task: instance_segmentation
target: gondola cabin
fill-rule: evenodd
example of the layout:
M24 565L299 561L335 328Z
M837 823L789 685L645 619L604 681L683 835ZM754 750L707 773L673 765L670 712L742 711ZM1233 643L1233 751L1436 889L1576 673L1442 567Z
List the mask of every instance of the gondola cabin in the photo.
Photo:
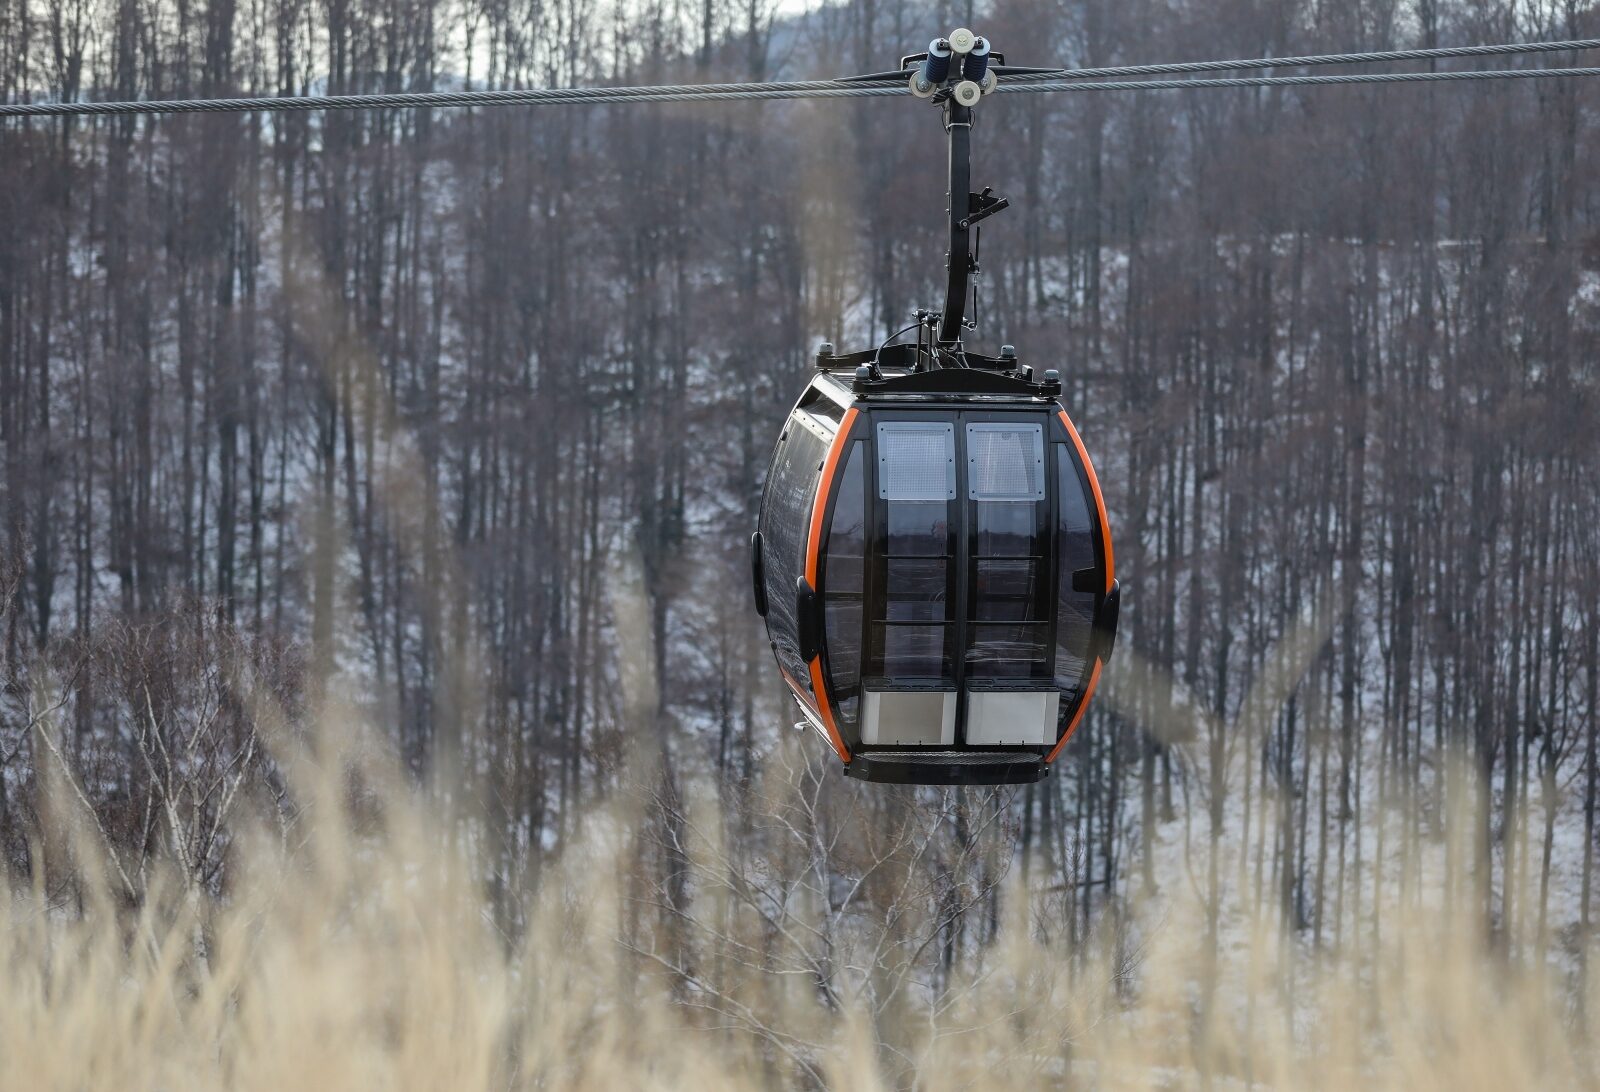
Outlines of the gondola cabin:
M1087 452L1060 403L1060 374L1048 369L1038 381L1009 346L990 359L963 345L969 279L978 273L975 226L1009 206L1005 198L968 189L973 108L1007 69L985 39L960 28L888 73L940 108L949 145L947 287L943 312L917 311L917 341L843 356L823 345L813 378L786 421L769 467L752 553L754 592L781 672L807 723L825 738L849 775L871 781L946 785L1027 783L1042 778L1080 722L1114 644L1120 600L1103 497Z
M752 553L756 599L780 668L806 721L828 741L849 775L871 781L938 784L1015 784L1041 779L1080 721L1114 641L1119 596L1103 500L1088 454L1056 397L1061 387L1053 372L1037 383L1011 359L965 355L968 367L922 369L915 346L894 346L880 356L905 361L907 367L871 366L872 353L819 358L817 373L787 420L769 469Z

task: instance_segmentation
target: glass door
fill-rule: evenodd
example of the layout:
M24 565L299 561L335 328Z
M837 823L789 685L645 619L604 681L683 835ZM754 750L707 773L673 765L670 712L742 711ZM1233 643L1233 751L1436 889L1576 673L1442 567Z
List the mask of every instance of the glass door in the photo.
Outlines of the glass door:
M964 653L964 682L976 689L1033 690L1051 685L1050 629L1052 594L1051 533L1044 419L1028 416L967 414L963 423L966 464L966 516L970 527L969 598Z
M954 689L954 663L960 507L957 501L956 433L954 420L885 420L875 422L876 474L875 536L880 548L867 597L869 605L867 674L874 689Z
M965 742L973 746L1039 745L1054 739L1057 691L1053 642L1055 590L1054 462L1044 414L968 411L888 412L874 420L868 525L872 543L862 596L866 654L859 687L864 696L862 741L869 743Z

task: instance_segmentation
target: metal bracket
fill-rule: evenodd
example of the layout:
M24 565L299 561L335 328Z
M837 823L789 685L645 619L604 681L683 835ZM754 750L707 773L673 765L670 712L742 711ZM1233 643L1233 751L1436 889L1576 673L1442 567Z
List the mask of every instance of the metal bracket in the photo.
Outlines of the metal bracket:
M959 222L962 228L967 228L1010 206L1007 198L993 195L992 187L986 187L979 193L969 193L968 215Z
M929 54L925 51L901 56L901 63L902 72L892 74L899 77L907 74L927 58ZM989 57L990 68L1003 67L1005 54L998 51L991 50ZM1011 71L1024 72L1054 73L1059 69L1028 68L1030 69L1014 69Z

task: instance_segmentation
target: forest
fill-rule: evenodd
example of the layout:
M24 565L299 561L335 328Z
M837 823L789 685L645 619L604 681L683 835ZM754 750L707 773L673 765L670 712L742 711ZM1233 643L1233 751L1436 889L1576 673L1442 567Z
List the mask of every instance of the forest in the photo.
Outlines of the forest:
M0 871L63 907L84 905L80 868L47 832L54 782L93 819L128 905L140 905L165 861L198 891L222 895L247 821L291 833L306 811L273 736L310 739L324 713L448 802L446 823L484 856L477 883L506 937L531 929L541 884L619 801L641 807L632 945L715 998L716 925L686 915L685 833L712 827L731 890L767 906L817 899L827 936L775 931L767 957L805 972L826 1000L852 966L844 936L867 946L914 903L927 938L873 972L949 984L993 941L1019 883L1039 928L1081 960L1130 959L1149 934L1139 907L1186 888L1202 908L1196 948L1223 959L1240 921L1270 920L1299 951L1377 950L1386 911L1452 900L1503 957L1539 964L1587 995L1600 786L1600 81L1571 81L991 96L974 131L974 182L1010 197L1014 208L986 223L976 346L1056 369L1104 484L1124 597L1120 643L1099 699L1049 779L1017 791L894 790L845 782L825 748L803 739L751 601L748 548L771 446L822 341L870 349L944 291L944 142L935 111L915 99L413 110L0 121ZM1021 64L1094 65L1600 37L1600 6L1575 0L998 0L980 6L848 0L807 8L740 0L0 0L0 101L163 98L794 79L880 71L965 19ZM1490 66L1597 63L1582 55L1493 59ZM762 794L781 781L795 794L775 810Z

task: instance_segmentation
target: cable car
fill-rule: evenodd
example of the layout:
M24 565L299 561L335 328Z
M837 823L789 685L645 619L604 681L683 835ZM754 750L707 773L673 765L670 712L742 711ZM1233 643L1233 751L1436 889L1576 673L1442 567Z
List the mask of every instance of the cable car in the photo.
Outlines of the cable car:
M780 669L808 725L822 735L852 777L878 782L955 785L1028 783L1043 777L1080 722L1116 639L1120 594L1103 496L1087 451L1059 400L1062 382L1053 368L1036 377L1008 345L992 358L962 347L968 279L978 268L967 247L971 227L1008 204L988 190L969 194L968 159L972 107L993 77L969 58L994 56L981 38L960 30L903 62L914 89L942 105L950 146L951 205L950 275L943 314L917 313L918 342L843 354L821 346L814 376L788 417L771 459L752 547L754 595Z

